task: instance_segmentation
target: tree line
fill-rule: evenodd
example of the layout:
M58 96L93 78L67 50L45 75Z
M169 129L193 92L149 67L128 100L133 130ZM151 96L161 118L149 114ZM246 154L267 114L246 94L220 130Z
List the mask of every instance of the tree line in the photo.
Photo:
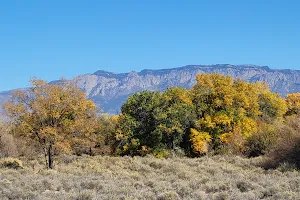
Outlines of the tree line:
M38 79L31 80L32 85L29 91L18 91L13 94L11 100L4 104L3 108L10 118L9 133L19 141L23 141L26 147L33 146L37 149L36 153L43 154L48 168L53 168L54 155L65 154L85 154L94 155L98 154L137 155L142 156L151 154L159 158L167 157L171 154L178 154L194 157L209 154L237 154L251 156L259 156L279 149L288 136L296 137L298 131L296 126L300 109L300 93L288 94L284 99L278 94L271 92L267 84L261 82L251 83L239 79L235 80L230 77L214 73L216 74L199 74L196 78L196 83L191 90L178 87L172 87L163 92L155 91L144 91L131 95L122 106L120 115L110 116L99 113L97 108L93 101L87 99L86 95L71 82L64 82L58 85L50 84ZM296 152L295 148L291 151Z

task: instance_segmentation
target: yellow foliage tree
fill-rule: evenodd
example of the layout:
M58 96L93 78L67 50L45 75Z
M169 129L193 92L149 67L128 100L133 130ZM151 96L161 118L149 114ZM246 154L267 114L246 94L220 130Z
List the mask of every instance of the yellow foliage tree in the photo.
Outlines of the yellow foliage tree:
M277 94L271 92L266 84L260 82L254 83L249 83L239 79L235 80L230 77L215 73L213 74L199 74L196 78L197 82L191 91L194 95L193 103L195 104L197 117L196 126L197 129L208 133L212 138L213 149L219 147L220 143L231 144L238 141L238 146L242 145L241 141L245 140L253 133L257 131L257 126L256 122L257 118L270 119L270 120L282 117L286 111L286 104L282 98ZM242 140L236 140L237 135Z
M300 93L293 93L291 94L287 94L286 98L286 102L288 107L288 112L285 114L290 115L299 115L300 111Z
M85 142L94 133L96 112L96 106L92 101L87 99L86 95L72 83L68 83L64 81L59 85L49 84L42 80L32 79L31 81L32 87L27 91L18 91L13 94L11 100L3 105L3 107L6 112L11 118L16 132L28 138L37 139L41 146L45 154L46 164L48 168L53 168L53 159L54 153L58 151L63 152L70 152L73 144Z

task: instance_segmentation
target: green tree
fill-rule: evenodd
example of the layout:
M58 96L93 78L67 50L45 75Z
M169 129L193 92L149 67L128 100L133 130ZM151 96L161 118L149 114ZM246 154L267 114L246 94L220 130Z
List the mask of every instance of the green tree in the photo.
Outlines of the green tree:
M195 113L190 93L187 89L173 87L162 93L145 91L131 96L122 107L122 114L120 124L122 127L118 138L126 138L123 147L125 146L125 151L131 154L140 154L145 152L151 152L155 154L159 157L162 154L166 155L167 150L180 148L187 133L194 123Z
M142 146L153 148L161 143L162 137L161 132L156 131L157 124L156 117L157 113L157 109L162 107L163 101L160 93L158 92L142 91L144 92L137 93L129 97L126 102L121 109L122 113L120 117L120 125L119 132L117 136L120 141L121 148L123 148L125 154L141 154Z

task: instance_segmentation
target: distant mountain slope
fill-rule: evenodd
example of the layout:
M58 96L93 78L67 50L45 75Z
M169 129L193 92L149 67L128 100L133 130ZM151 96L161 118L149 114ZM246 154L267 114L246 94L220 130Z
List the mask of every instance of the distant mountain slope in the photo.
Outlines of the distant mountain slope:
M272 91L279 93L284 96L288 93L300 92L300 70L275 70L265 66L245 65L240 65L221 64L217 65L190 65L178 68L157 70L143 70L140 72L118 73L114 73L100 70L92 74L83 75L76 77L76 84L87 94L89 98L93 100L102 108L104 112L111 113L119 113L121 105L122 105L130 94L144 90L164 90L169 87L174 86L179 86L187 88L191 88L195 83L195 78L198 73L218 73L252 82L259 81L264 81L268 83ZM0 100L7 97L7 93L0 93Z

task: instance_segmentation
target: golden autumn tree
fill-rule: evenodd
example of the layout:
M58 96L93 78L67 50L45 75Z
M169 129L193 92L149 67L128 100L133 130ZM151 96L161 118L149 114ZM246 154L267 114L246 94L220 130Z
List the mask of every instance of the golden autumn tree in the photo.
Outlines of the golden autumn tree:
M214 149L218 148L222 143L227 144L234 141L232 139L239 137L245 138L255 130L255 123L251 117L256 116L260 113L259 108L257 92L255 92L255 85L239 80L234 80L230 77L218 74L199 74L196 78L197 82L192 91L194 95L194 103L196 106L196 110L197 118L196 127L201 134L196 134L202 136L206 133L210 135L212 144ZM198 140L193 139L193 146L200 144L205 144L207 141L206 137L202 137L204 141L201 141L201 137L198 137ZM195 134L192 134L191 139L195 138ZM192 133L196 133L195 129Z
M291 94L287 94L286 97L286 102L288 107L288 111L287 111L286 115L299 115L300 111L300 93L293 93Z
M72 151L72 147L88 143L90 137L94 132L96 112L96 106L92 101L87 99L86 95L72 83L68 83L64 81L58 85L46 83L44 80L32 79L31 81L32 87L28 90L15 92L12 96L11 100L4 104L3 107L7 114L11 117L15 133L17 133L29 139L36 139L39 143L44 153L47 167L51 169L53 168L53 157L56 152L68 152Z
M196 129L202 133L209 133L214 150L223 144L228 144L235 147L239 152L243 147L244 141L253 133L257 131L257 125L256 120L260 119L272 121L283 116L287 109L284 100L277 94L271 92L266 84L260 82L254 83L249 83L239 79L235 80L232 77L216 74L199 74L196 78L197 82L192 90L194 97L193 101L196 107L197 120L196 123ZM195 135L203 136L203 134L196 134L195 129L194 132L191 136L194 143L201 144L207 142L204 136L202 142L200 137L195 141Z

